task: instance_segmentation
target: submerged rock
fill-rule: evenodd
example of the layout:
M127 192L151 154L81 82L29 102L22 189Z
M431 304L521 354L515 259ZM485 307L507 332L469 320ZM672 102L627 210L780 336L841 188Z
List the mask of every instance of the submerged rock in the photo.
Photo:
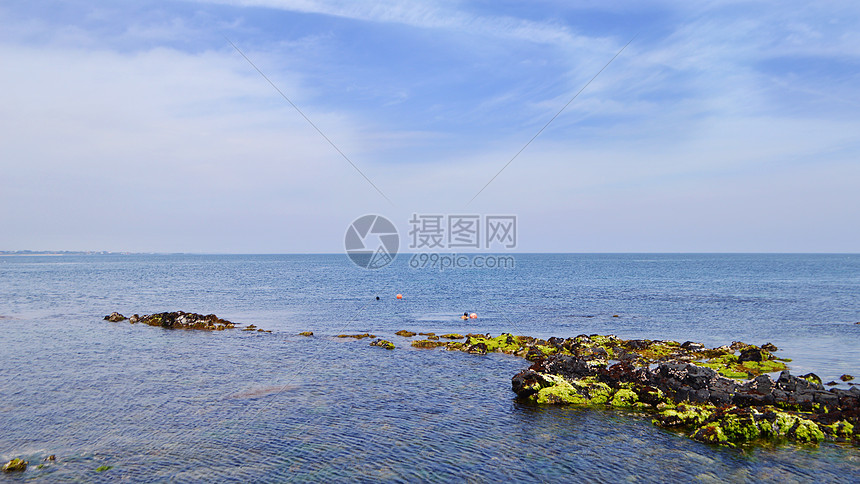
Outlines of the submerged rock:
M304 336L309 337L314 335L315 334L311 331L305 331L299 333L300 336Z
M417 348L422 348L426 349L439 347L441 346L445 346L449 343L438 341L434 341L427 339L423 340L416 340L411 342L411 346Z
M846 374L844 374L840 376L840 380L844 381L842 382L847 382L853 380L854 378L853 376Z
M4 472L21 472L25 471L29 463L19 458L14 458L9 461L3 465L2 470Z
M377 346L382 347L386 349L391 350L395 349L395 345L389 341L381 339L377 339L370 343L370 346Z
M375 338L376 336L372 334L366 333L362 333L364 334L341 334L336 336L339 338L353 338L357 339L370 338Z
M417 333L406 330L400 330L394 333L396 335L404 337L412 337L416 335Z
M105 320L115 322L127 320L132 324L140 323L171 329L196 329L216 331L235 328L236 324L220 318L213 314L205 315L194 313L188 313L181 311L171 312L158 313L141 316L136 314L129 318L125 318L122 314L115 312L108 316L105 316ZM249 325L246 329L256 330L255 325Z

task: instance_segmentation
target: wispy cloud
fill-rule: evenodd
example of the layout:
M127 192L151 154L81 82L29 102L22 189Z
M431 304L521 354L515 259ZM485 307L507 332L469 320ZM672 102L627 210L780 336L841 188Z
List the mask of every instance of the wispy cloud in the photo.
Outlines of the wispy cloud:
M538 43L547 43L571 45L580 45L584 39L573 33L565 26L557 22L539 22L506 16L485 15L466 12L459 8L463 5L459 2L416 0L385 0L373 2L359 2L334 0L198 0L207 3L216 3L243 7L252 6L326 15L364 21L401 24L413 27L467 32L473 34L521 40Z
M860 176L850 165L860 154L856 137L860 99L860 7L842 3L776 5L769 2L535 3L528 6L458 1L211 0L167 3L156 9L145 3L104 4L95 9L82 3L54 9L22 3L0 5L0 57L7 75L0 78L0 205L16 209L0 213L0 249L33 247L37 241L79 240L75 248L241 251L338 251L343 229L358 213L385 211L389 208L223 40L226 34L399 205L392 217L405 221L412 210L457 210L637 31L637 39L474 203L475 210L520 214L536 238L524 243L528 250L636 250L635 240L649 240L640 250L719 250L719 246L763 250L785 247L749 220L753 212L781 237L802 235L790 225L825 228L844 236L832 243L809 241L797 250L848 248L860 234L838 225L860 201L846 185ZM183 240L159 238L161 228L191 233ZM644 235L649 219L667 235ZM711 239L683 234L690 223ZM791 191L811 200L802 211ZM799 219L793 221L780 207L791 207Z

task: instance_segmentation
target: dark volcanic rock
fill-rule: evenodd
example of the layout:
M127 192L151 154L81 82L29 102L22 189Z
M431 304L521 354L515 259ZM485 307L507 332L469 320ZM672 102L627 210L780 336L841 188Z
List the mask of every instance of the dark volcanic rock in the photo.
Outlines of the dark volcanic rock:
M395 345L391 342L380 338L375 340L370 343L370 346L378 346L386 349L391 350L395 349Z
M764 361L774 358L767 350L753 346L748 347L740 350L740 355L737 361L743 362L747 361L758 362Z
M191 329L214 330L221 330L234 328L235 324L231 322L220 318L213 314L205 315L179 311L175 312L166 312L140 316L136 314L130 318L126 318L121 314L115 312L103 319L114 322L127 320L132 324L138 323L138 322L152 326L157 326L170 329Z
M170 329L189 329L220 330L229 329L235 327L234 323L218 318L215 314L205 315L180 311L176 312L169 312L146 315L141 318L139 322L152 326L158 326Z
M690 436L701 441L729 445L757 439L786 438L801 442L818 442L828 435L838 440L855 438L852 429L860 424L860 388L825 390L817 376L811 373L798 378L783 370L776 382L766 373L744 382L725 377L713 369L684 362L660 362L655 365L635 365L631 359L607 367L604 360L561 354L542 358L512 378L512 388L520 400L551 403L602 404L616 405L623 391L625 405L632 401L641 407L672 408L676 405L695 405L683 414L676 410L665 410L665 426L692 425L696 428ZM590 394L608 390L609 397L597 400ZM753 346L744 350L761 351ZM660 417L654 423L662 424Z

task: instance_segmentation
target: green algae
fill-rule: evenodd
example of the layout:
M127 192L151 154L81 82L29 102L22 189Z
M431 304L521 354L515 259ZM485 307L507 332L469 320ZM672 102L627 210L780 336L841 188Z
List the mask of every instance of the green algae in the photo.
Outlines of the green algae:
M545 375L543 376L553 384L540 389L533 397L536 403L545 404L563 404L586 405L589 401L584 395L580 394L572 384L563 378L553 375Z
M786 370L789 368L783 362L774 358L768 352L761 350L763 354L770 355L770 359L766 359L761 361L739 361L739 357L733 353L725 353L715 356L710 357L707 361L696 361L695 364L713 369L723 376L735 379L746 379L768 373Z
M466 345L475 345L482 344L486 346L486 352L499 352L509 354L513 354L522 348L521 340L508 333L504 333L499 336L494 338L481 335L468 335L466 341Z
M800 375L799 378L801 378L809 382L815 384L819 385L823 384L821 378L816 375L812 373L811 373L804 375Z
M723 445L729 444L727 437L720 426L715 423L711 423L700 428L693 434L693 438L700 441L708 443Z
M435 348L440 346L444 346L448 343L440 341L433 341L425 339L426 340L416 340L411 342L411 346L416 348L429 349Z
M528 398L533 402L541 404L557 404L591 406L608 406L626 408L634 407L639 408L649 406L639 400L639 396L636 392L629 388L614 389L607 384L594 377L571 380L552 374L540 374L544 384L534 384L531 389L537 391Z
M652 420L655 425L666 428L678 428L690 430L693 439L708 443L734 446L771 440L789 440L801 443L817 443L825 439L825 434L817 423L802 416L783 412L769 406L758 408L744 409L733 407L721 409L711 405L691 406L679 405L677 409L665 410ZM835 434L838 429L844 432L845 427L835 424L829 428Z
M336 336L339 338L353 338L357 339L370 338L375 338L376 336L372 334L366 333L362 334L341 334Z
M850 422L842 420L825 427L829 429L832 434L838 437L849 439L854 436L854 426Z
M103 465L95 469L96 472L103 472L109 470L113 468L113 466Z
M697 365L707 367L716 370L719 374L728 378L739 379L748 379L750 376L749 372L742 368L738 360L738 356L732 353L723 353L718 356L714 356L703 362L696 362Z
M793 434L794 440L801 442L812 443L816 443L825 439L825 434L816 423L810 420L797 417L797 422L790 432L789 435Z
M665 410L659 413L658 418L651 420L656 425L666 427L700 427L714 415L716 408L710 405L704 406L678 405L676 408Z
M646 405L639 401L639 396L634 391L627 389L620 389L612 396L611 405L614 407L641 407Z
M29 463L19 458L13 458L8 462L3 465L2 470L4 472L21 472L25 471Z
M680 349L680 345L676 342L654 341L644 349L636 352L651 361L664 360L678 353Z
M771 373L779 371L783 371L789 368L782 362L774 360L767 360L758 362L754 361L746 361L740 364L739 369L747 372L753 376L758 376L762 374Z
M612 396L613 389L610 386L594 377L587 377L585 378L571 381L571 384L577 388L580 393L585 395L590 405L603 405L609 403Z
M538 404L554 404L610 408L645 409L654 412L653 423L659 427L680 429L696 440L719 445L733 446L787 440L803 443L817 443L830 436L851 440L854 436L854 426L847 421L824 425L807 418L797 405L768 406L745 408L731 406L718 408L710 404L677 403L659 389L632 382L606 382L595 376L572 379L553 374L537 373L538 379L521 393L523 400ZM430 338L410 343L417 348L444 348L454 351L466 351L480 354L497 352L515 355L540 362L544 356L574 354L593 372L603 372L612 356L639 365L669 360L688 362L713 369L723 376L741 379L787 369L784 359L775 358L770 352L739 342L713 349L701 349L702 345L682 346L676 341L621 340L611 335L580 335L574 338L544 340L504 333L498 336L467 334L464 341L440 342ZM758 357L754 351L759 351L763 361L739 361ZM460 334L451 333L439 337L449 339ZM745 350L741 357L736 354L739 350Z
M391 342L386 340L380 339L378 339L370 343L370 346L376 346L384 348L388 350L392 350L395 349L395 345Z
M762 436L762 429L757 425L754 417L750 415L727 415L719 420L719 424L728 441L735 443L752 441L758 439ZM762 428L768 429L767 425Z
M557 353L558 351L557 347L542 345L535 345L535 349L536 348L541 351L544 355L549 356Z

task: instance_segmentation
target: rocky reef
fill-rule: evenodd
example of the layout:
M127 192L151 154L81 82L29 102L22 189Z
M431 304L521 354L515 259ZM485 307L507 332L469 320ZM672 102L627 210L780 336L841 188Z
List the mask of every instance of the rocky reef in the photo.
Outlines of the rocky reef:
M209 330L216 331L235 328L236 324L220 318L213 314L205 315L194 313L188 313L181 311L150 314L142 316L135 314L129 318L127 318L121 314L116 312L104 317L104 320L114 322L127 321L132 324L140 323L152 326L157 326L170 329L190 329ZM251 325L244 329L258 330L255 326Z
M860 422L860 388L825 390L817 376L813 374L794 376L770 353L777 350L771 345L755 346L736 342L729 346L709 349L700 344L641 340L622 340L612 336L582 335L564 340L552 338L539 348L542 356L531 350L533 365L512 377L512 388L519 400L537 403L620 407L653 412L653 422L660 427L680 430L698 441L732 446L769 441L789 440L804 443L815 443L827 439L860 443L854 429ZM776 381L766 373L781 371Z
M582 335L572 338L550 338L546 340L508 334L497 336L468 334L464 341L414 340L411 345L417 348L443 348L477 354L499 352L520 356L534 363L512 378L512 388L521 402L622 408L649 415L655 425L682 432L699 441L728 446L785 441L815 443L828 439L840 442L860 443L860 432L854 432L860 421L860 388L854 386L849 390L823 387L820 378L813 374L791 375L785 363L791 361L774 356L778 348L770 343L759 346L738 342L715 348L706 348L702 343L635 339L623 340L611 335ZM770 374L779 374L775 381Z

